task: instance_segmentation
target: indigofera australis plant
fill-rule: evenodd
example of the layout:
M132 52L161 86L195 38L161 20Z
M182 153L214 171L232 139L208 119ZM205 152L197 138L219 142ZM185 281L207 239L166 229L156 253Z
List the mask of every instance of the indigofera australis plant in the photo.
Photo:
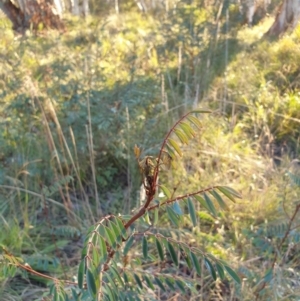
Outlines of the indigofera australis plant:
M137 145L133 148L142 177L142 181L146 194L144 203L129 216L121 215L108 215L104 217L88 230L81 254L81 259L78 270L77 282L64 281L53 278L54 283L50 292L54 300L155 300L158 295L169 294L179 291L187 296L197 292L195 279L208 273L215 281L218 277L223 281L226 277L226 272L235 282L240 283L240 279L234 270L225 262L198 248L171 234L172 229L179 228L183 221L183 216L189 217L193 226L197 226L197 212L195 208L195 202L199 202L201 207L206 210L213 216L218 215L218 208L223 209L225 205L224 196L232 201L242 196L230 187L222 186L214 186L179 195L158 181L160 173L164 168L169 169L178 158L184 155L183 145L188 145L190 141L203 126L197 114L211 113L206 110L195 110L186 114L178 120L165 136L157 156L142 156L141 150ZM6 259L12 265L23 269L23 265L12 259L10 253ZM171 222L172 228L160 230L158 224L162 218L164 224ZM186 274L180 272L183 266L190 272ZM164 197L158 197L158 191L163 192ZM28 268L27 272L35 272ZM207 271L203 271L204 266Z

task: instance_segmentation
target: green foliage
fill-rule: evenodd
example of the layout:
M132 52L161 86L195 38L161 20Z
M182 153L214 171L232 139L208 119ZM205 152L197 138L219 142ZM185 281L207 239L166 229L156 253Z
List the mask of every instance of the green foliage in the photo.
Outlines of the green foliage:
M183 209L180 208L180 203L184 204L187 200L190 219L194 226L197 226L196 211L194 203L199 197L204 201L205 206L213 215L217 216L217 210L213 206L213 202L205 192L210 192L221 204L225 204L222 195L233 201L235 197L241 198L239 194L230 187L222 186L216 186L181 196L173 195L165 185L159 185L165 196L158 204L150 204L155 196L156 186L151 183L146 187L147 197L141 209L129 218L125 219L121 216L109 215L103 218L88 230L81 254L81 260L78 270L78 285L79 289L88 291L90 298L95 299L100 295L102 300L110 300L126 298L126 296L143 296L144 300L151 299L147 292L147 286L153 290L161 289L164 293L171 293L175 290L179 290L185 293L195 291L197 282L183 276L174 276L175 271L183 268L197 273L199 277L203 277L205 273L210 275L215 280L219 277L224 281L225 273L235 281L240 284L239 276L224 262L217 259L212 255L190 245L182 238L176 239L172 238L172 230L166 231L162 235L160 232L159 223L153 228L146 229L143 220L143 216L157 209L161 212L165 207L169 221L178 227L182 224ZM184 136L186 141L192 138L192 129L190 125L184 122L189 113L173 126L165 138L156 161L157 165L151 175L155 180L161 171L161 162L163 154L172 157L168 151L163 152L164 148L170 141L170 136L183 125L186 130ZM182 154L179 144L174 139L174 143L170 145L178 154ZM140 246L139 256L134 258L133 254L139 244ZM61 295L65 294L54 290L51 294L56 298L56 294ZM135 154L140 157L140 151L135 147ZM161 262L161 267L155 268L157 262ZM206 267L206 271L202 271L202 264ZM149 173L145 172L145 177L149 177ZM148 222L152 225L151 219L147 218ZM200 197L201 193L204 193L204 198ZM171 159L176 161L176 156ZM221 194L216 193L218 189Z
M237 3L196 1L192 3L168 1L169 7L151 10L141 15L135 2L120 2L120 14L109 13L103 2L99 10L102 14L84 20L66 16L67 30L63 36L53 31L21 38L14 36L6 19L0 19L1 34L0 51L0 92L2 104L0 111L0 224L0 244L22 261L1 257L1 268L4 260L4 273L0 272L0 295L4 300L39 299L93 300L94 291L101 288L106 299L131 300L169 298L172 294L209 300L217 290L230 293L230 299L253 300L258 296L262 300L299 299L299 293L294 289L298 286L299 236L295 219L285 241L279 246L286 233L298 199L298 176L289 169L287 177L283 178L290 159L299 155L299 97L298 93L299 27L292 33L273 43L260 38L270 25L271 17L250 28L240 27ZM146 212L121 235L121 229L141 205L137 192L141 183L139 171L131 150L138 141L140 148L140 161L149 157L154 165L146 172L151 180L164 131L189 109L198 107L199 102L220 114L190 115L174 128L166 142L161 158L159 185L151 205L156 207ZM25 263L46 275L64 280L73 279L72 283L46 279L15 266ZM234 281L227 282L224 278L236 279L225 261L238 268L238 274L243 280L242 287ZM172 202L176 197L185 195L187 191L200 191L213 185L213 189ZM243 192L243 201L228 202L234 196L228 186ZM112 251L115 257L104 272L104 266ZM100 225L96 222L108 213L112 215ZM51 297L47 286L52 280ZM271 269L277 253L276 268ZM80 253L90 257L87 263Z

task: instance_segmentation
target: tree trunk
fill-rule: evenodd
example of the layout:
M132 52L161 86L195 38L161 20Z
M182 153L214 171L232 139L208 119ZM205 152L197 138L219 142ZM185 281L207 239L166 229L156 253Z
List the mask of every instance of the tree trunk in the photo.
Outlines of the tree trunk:
M240 11L243 17L243 20L242 25L246 24L249 26L255 25L256 24L262 19L266 16L268 8L271 3L271 0L238 0L240 4Z
M300 0L284 0L282 4L281 4L277 13L276 18L273 24L266 34L264 35L269 36L274 36L278 37L279 35L283 33L290 27L295 28L300 18Z
M40 28L51 28L63 30L64 26L62 21L54 5L52 0L19 0L18 5L14 4L11 0L0 0L0 8L8 18L9 18L13 25L13 30L23 33L26 29L30 29L36 30Z
M5 2L0 2L0 8L1 10L12 23L13 27L12 25L13 30L18 30L19 28L23 28L25 23L25 17L21 9L13 4L11 1L3 1Z

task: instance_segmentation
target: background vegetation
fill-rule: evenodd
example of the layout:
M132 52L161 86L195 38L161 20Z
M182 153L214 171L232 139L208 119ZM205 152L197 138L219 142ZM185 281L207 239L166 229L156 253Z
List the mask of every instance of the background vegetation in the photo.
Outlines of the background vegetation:
M175 168L165 173L163 180L181 193L217 184L232 186L244 196L235 204L228 204L226 210L213 219L202 206L197 209L200 224L193 229L191 221L186 220L184 240L231 264L243 281L241 286L231 282L213 281L206 276L202 278L197 291L185 300L280 300L299 300L299 234L296 214L289 239L280 244L299 198L299 187L286 175L292 159L299 158L300 110L299 74L300 48L300 26L278 40L270 41L262 37L274 19L268 16L251 28L242 25L237 4L207 5L195 2L170 2L168 11L159 8L143 15L132 2L120 7L120 14L95 9L98 14L84 19L72 17L66 18L67 31L63 34L53 31L41 31L34 35L29 31L22 37L12 33L8 20L0 19L1 34L0 51L0 224L0 244L38 271L63 278L76 277L83 241L88 228L106 214L130 213L132 209L139 207L141 178L133 150L135 143L148 155L156 154L164 136L177 119L192 108L207 107L215 113L201 118L203 127L190 145L184 149L185 155ZM17 271L10 279L0 270L0 300L47 300L49 282L44 279ZM268 276L275 257L277 259L272 279L264 288L260 285ZM154 296L159 300L171 296ZM160 227L173 227L166 222ZM135 255L141 256L141 250L137 249Z

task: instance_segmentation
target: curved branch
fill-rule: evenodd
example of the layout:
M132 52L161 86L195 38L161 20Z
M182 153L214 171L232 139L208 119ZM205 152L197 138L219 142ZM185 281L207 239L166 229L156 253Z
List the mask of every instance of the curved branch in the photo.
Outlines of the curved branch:
M219 186L212 186L198 191L193 193L191 193L184 195L179 196L173 199L170 199L160 204L157 204L152 206L147 209L149 211L154 209L165 205L170 204L179 200L182 200L191 196L192 196L207 192L217 188Z

